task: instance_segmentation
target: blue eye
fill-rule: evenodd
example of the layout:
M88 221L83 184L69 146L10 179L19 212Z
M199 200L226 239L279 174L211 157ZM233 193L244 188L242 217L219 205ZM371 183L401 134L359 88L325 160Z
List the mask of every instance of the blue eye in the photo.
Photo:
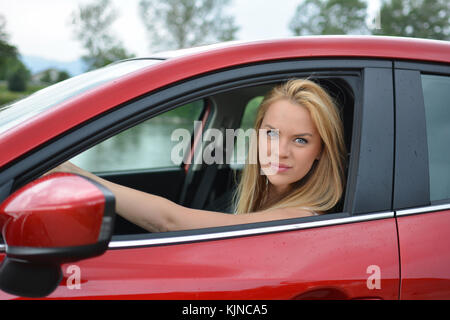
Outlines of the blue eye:
M278 132L275 130L268 130L267 133L268 136L272 138L274 138L278 136Z
M302 138L297 138L294 140L300 144L307 144L308 142L308 141Z

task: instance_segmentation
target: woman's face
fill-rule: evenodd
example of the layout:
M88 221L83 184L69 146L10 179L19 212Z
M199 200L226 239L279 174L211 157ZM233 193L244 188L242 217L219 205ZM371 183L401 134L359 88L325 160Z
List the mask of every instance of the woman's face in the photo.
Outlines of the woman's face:
M263 119L259 133L259 142L258 151L261 168L273 187L275 192L279 194L287 191L292 183L300 180L308 173L316 159L319 159L322 149L322 142L320 137L307 109L288 100L284 99L276 101L269 106Z

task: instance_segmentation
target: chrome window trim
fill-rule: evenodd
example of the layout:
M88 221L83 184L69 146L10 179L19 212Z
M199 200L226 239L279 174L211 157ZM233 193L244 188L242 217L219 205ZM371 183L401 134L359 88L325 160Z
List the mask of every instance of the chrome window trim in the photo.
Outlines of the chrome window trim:
M359 222L363 222L382 219L394 218L394 212L383 212L379 213L369 214L343 218L339 218L322 221L309 222L277 226L273 226L241 230L220 232L214 233L173 237L169 238L131 240L111 241L109 244L109 249L135 248L140 247L162 245L211 240L217 240L237 237L258 235L277 232L290 231L312 228L345 224Z
M374 213L342 218L292 224L277 226L273 226L240 230L195 235L181 236L176 236L168 238L152 239L127 240L111 241L108 246L108 249L117 249L134 248L160 245L164 245L211 240L217 240L237 237L259 235L277 232L290 231L321 227L339 225L351 223L373 221L383 219L394 218L394 212L388 212ZM6 244L0 244L0 252L5 252Z
M408 209L398 210L396 212L396 216L398 217L412 215L425 213L439 211L446 210L450 210L450 204L444 204L440 205L434 205L422 207Z

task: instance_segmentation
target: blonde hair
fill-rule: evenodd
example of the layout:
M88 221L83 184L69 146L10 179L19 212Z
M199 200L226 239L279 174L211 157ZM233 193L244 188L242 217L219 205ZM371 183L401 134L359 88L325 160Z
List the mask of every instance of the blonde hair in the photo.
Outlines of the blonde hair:
M278 208L295 207L322 213L329 211L337 204L342 195L344 187L344 167L346 156L342 119L333 99L317 84L312 81L304 79L294 79L275 87L263 100L258 110L254 125L255 132L259 132L263 119L270 105L279 100L285 99L308 110L322 140L322 154L305 177L294 183L294 187L285 195L268 203L268 193L267 176L260 174L260 161L248 162L248 156L240 181L233 198L235 205L235 213L239 214ZM257 151L258 139L256 134L256 140L250 141L249 155Z

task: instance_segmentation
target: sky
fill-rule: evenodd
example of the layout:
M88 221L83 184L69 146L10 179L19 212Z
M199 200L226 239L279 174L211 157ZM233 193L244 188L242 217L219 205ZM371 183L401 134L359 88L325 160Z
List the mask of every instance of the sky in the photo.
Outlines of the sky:
M22 55L31 55L61 61L73 61L78 59L86 52L74 37L70 22L70 15L79 5L91 2L91 0L0 0L0 13L6 17L6 30L10 37L9 42L17 47ZM237 40L255 40L290 37L292 34L288 27L289 23L295 12L296 7L303 0L231 0L231 4L227 12L235 17L235 23L241 28L237 34ZM152 52L149 47L144 27L138 14L138 0L111 0L120 15L113 26L114 33L122 42L128 51L138 56L148 55ZM375 1L371 1L368 6L372 6Z

